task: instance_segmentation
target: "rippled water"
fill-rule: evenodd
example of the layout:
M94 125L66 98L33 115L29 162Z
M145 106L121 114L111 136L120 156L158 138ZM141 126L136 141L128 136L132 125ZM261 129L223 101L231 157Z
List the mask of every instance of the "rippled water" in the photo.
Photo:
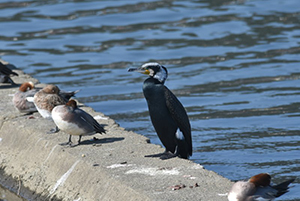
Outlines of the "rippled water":
M261 172L268 172L273 176L275 182L300 175L300 45L300 11L299 0L262 0L244 1L240 0L164 1L139 0L133 1L90 1L70 0L14 1L2 0L0 4L0 51L2 59L9 61L44 83L54 83L67 90L82 89L77 98L81 101L113 118L123 127L149 137L153 143L160 143L150 122L146 104L142 94L142 82L146 77L139 74L126 72L128 67L137 66L149 61L157 61L165 65L169 71L169 77L166 84L178 97L186 108L192 124L194 150L193 161L232 180L243 179ZM300 200L300 186L298 178L290 192L282 196L282 200Z

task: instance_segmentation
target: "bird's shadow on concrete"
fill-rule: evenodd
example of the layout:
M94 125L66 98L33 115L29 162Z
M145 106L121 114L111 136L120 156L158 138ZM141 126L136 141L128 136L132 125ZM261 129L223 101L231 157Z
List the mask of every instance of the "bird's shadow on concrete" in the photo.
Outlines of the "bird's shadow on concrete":
M85 140L81 141L80 145L87 145L102 144L111 143L124 140L126 138L122 137L111 137L100 139L94 137L94 138L89 140Z
M145 157L158 158L162 160L165 160L173 158L177 156L178 155L168 152L164 152L162 153L147 155L143 156Z
M158 158L161 158L159 157L163 156L164 153L160 153L156 154L146 155L144 157Z
M15 88L19 88L20 85L18 84L7 84L3 85L5 84L0 84L0 89L4 89Z

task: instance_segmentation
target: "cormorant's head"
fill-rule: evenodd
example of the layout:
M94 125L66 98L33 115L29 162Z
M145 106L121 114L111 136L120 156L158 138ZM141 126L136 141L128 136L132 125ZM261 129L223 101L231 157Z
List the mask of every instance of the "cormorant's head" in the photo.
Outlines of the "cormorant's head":
M141 66L142 67L136 68L130 68L129 67L128 72L132 72L134 71L139 72L143 74L146 74L156 79L162 83L164 83L168 76L168 72L166 68L158 63L156 62L149 62L151 63L146 63Z

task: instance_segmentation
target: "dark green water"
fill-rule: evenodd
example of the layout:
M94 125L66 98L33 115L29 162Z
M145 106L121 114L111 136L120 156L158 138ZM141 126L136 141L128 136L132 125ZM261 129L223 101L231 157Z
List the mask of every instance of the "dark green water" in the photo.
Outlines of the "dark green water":
M169 77L166 84L178 97L186 108L192 124L194 147L193 161L232 180L243 179L262 172L269 172L276 182L300 175L300 2L296 0L268 0L234 1L223 0L183 1L141 1L87 1L73 0L13 1L2 0L0 4L0 54L2 59L9 61L44 83L54 83L67 90L81 89L77 96L78 100L113 118L123 127L149 137L153 143L160 143L151 124L142 92L142 83L146 76L126 72L128 67L137 66L149 61L157 61L165 65L169 71ZM300 186L298 178L290 192L283 196L281 200L300 200Z

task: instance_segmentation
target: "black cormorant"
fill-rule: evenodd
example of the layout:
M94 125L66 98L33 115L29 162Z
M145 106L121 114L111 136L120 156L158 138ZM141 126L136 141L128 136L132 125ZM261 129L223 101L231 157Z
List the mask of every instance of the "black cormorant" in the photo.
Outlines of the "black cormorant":
M154 62L143 64L140 68L131 68L127 70L130 72L135 71L151 76L145 80L143 86L143 92L148 105L149 112L152 123L159 138L166 149L165 153L160 157L163 159L178 156L186 159L192 156L192 145L191 128L188 116L184 108L180 102L177 98L164 84L165 80L167 79L168 73L166 68L158 63Z

